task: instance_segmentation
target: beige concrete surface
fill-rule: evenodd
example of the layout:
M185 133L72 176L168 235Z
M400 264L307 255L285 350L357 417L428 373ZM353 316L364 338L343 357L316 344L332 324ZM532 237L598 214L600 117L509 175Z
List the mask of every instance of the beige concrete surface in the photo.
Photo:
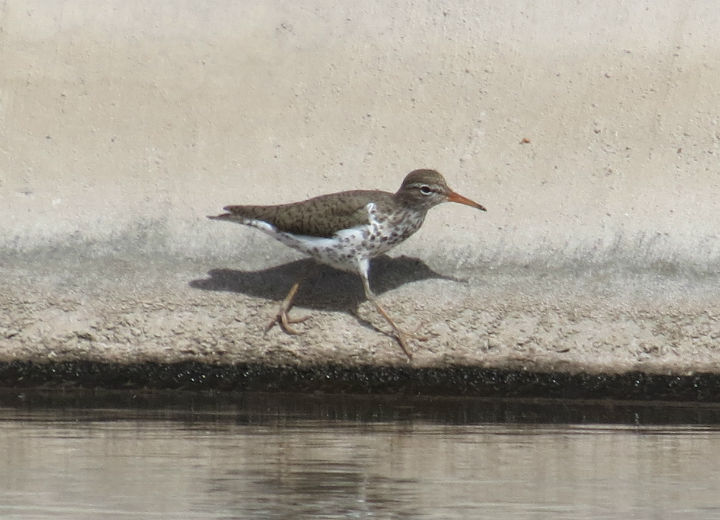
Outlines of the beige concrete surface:
M720 267L720 20L713 1L611 2L288 2L179 2L8 0L0 6L0 235L5 286L0 295L3 352L31 356L56 355L171 358L186 353L221 360L256 356L270 362L298 358L377 362L401 359L391 340L347 314L346 284L360 297L352 277L326 275L325 296L305 296L315 326L299 338L260 333L269 309L288 287L298 255L256 231L204 219L230 203L279 203L350 188L396 189L405 173L417 167L437 167L456 190L488 206L487 214L450 204L433 209L423 229L392 253L422 259L435 273L472 280L466 284L414 274L411 262L388 263L383 300L410 328L421 324L430 337L416 363L539 363L546 367L576 366L676 370L717 369L717 290ZM361 317L383 327L363 305Z
M0 304L0 362L16 359L36 361L89 361L119 363L195 361L207 363L312 366L320 364L406 366L407 360L391 334L391 330L364 298L359 278L329 269L323 270L300 291L292 316L311 316L307 322L296 326L304 334L292 337L275 328L265 334L264 328L277 310L277 301L308 262L300 261L260 270L239 270L231 264L181 261L156 257L129 261L89 258L66 263L65 258L50 266L46 259L16 262L0 271L6 282ZM404 328L416 331L421 338L411 341L414 367L476 366L538 372L603 373L640 372L683 375L720 371L720 310L716 279L599 270L573 273L520 271L468 273L468 279L452 279L421 261L409 257L379 258L372 280L384 306Z

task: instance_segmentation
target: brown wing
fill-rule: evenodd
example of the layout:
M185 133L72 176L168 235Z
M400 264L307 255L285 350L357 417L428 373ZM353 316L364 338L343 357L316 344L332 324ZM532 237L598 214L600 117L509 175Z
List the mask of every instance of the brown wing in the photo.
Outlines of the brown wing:
M224 208L227 213L214 218L236 221L242 223L243 219L254 219L268 222L282 231L298 234L322 237L330 237L339 230L358 226L369 223L366 206L370 201L382 204L387 199L392 198L392 194L378 191L357 190L320 196L305 201L289 204L269 206L228 206Z

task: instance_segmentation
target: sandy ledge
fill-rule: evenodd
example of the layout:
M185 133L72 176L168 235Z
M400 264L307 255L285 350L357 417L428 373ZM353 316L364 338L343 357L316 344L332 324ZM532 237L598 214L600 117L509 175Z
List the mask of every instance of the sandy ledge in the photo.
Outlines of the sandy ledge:
M263 328L295 276L310 265L306 260L282 261L267 269L241 270L232 260L102 256L82 258L62 252L3 258L1 272L5 286L0 298L0 385L68 385L114 388L169 388L500 396L720 401L720 304L714 295L719 281L716 274L650 270L641 272L615 267L546 270L533 266L446 274L413 257L381 258L375 262L372 282L389 312L405 327L425 337L412 343L414 358L409 364L383 324L363 298L359 278L323 268L301 291L294 314L311 316L301 336L288 336L275 329L265 334Z

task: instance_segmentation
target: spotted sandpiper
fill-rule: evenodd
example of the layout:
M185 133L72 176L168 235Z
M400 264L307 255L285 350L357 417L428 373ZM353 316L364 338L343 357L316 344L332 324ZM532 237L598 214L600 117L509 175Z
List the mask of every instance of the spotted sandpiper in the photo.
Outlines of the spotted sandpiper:
M360 274L366 297L391 326L404 353L411 359L406 333L399 328L380 304L370 288L368 276L370 259L386 252L406 239L420 228L429 209L443 202L457 202L485 211L483 206L451 190L440 172L428 169L417 169L407 175L396 193L374 190L355 190L324 195L294 203L268 206L246 205L226 206L226 213L208 218L235 222L257 228L283 243L312 257L317 261L341 270ZM289 325L306 319L292 320L287 316L302 279L295 282L267 330L277 323L286 333L299 334Z

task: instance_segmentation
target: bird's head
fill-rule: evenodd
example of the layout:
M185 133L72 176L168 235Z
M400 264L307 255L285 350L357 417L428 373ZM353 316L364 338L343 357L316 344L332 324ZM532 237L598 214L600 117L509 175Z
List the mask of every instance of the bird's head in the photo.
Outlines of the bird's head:
M481 210L486 211L485 207L453 191L447 184L444 178L439 172L429 169L419 169L411 172L406 176L400 188L396 193L395 196L406 204L426 210L434 206L444 202L454 202L470 206Z

